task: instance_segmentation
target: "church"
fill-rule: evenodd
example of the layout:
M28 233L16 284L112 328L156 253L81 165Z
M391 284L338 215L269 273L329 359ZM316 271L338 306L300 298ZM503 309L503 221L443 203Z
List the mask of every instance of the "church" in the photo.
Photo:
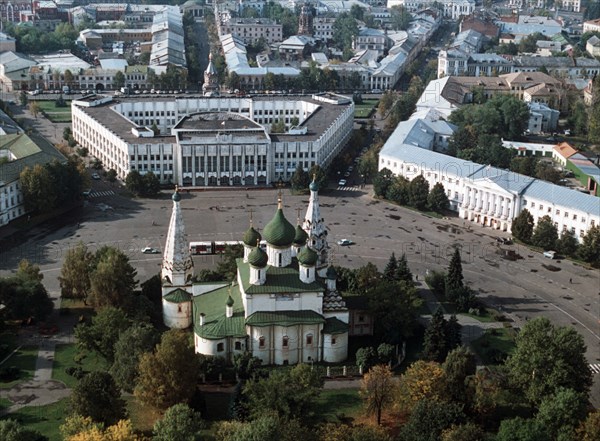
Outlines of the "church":
M163 317L165 324L173 329L193 327L195 351L205 355L220 356L231 362L235 354L247 351L267 365L282 365L313 362L342 362L348 355L349 312L336 287L337 274L328 261L327 231L320 212L317 182L310 183L310 197L304 220L294 227L285 217L280 193L277 208L272 219L266 224L261 235L251 223L243 238L244 256L237 260L237 276L231 283L221 282L193 283L193 263L186 239L180 204L182 199L177 189L173 195L173 207L161 269ZM266 242L266 251L261 246L261 241Z

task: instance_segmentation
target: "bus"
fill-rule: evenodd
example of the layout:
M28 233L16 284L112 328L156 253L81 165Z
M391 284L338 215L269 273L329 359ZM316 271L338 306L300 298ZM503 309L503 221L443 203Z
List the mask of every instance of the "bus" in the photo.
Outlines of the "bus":
M243 241L204 241L200 242L190 242L189 246L189 250L190 254L195 255L204 255L223 254L225 251L227 246L243 245ZM260 245L264 250L266 247L266 241L262 240Z

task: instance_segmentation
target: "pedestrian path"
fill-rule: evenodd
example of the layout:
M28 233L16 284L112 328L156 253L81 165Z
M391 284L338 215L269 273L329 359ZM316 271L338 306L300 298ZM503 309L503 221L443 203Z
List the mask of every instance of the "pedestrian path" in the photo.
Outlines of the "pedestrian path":
M600 363L595 363L597 364L590 364L589 366L591 370L594 374L600 374Z
M357 186L338 186L337 189L339 191L361 191L361 189L359 185L355 185Z
M89 196L90 198L103 197L115 195L115 192L111 190L107 190L109 191L95 191L91 192Z

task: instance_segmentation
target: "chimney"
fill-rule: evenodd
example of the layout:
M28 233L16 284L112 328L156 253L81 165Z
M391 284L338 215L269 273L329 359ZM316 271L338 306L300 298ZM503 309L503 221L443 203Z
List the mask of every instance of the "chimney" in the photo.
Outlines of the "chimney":
M200 313L199 318L199 325L202 326L205 324L205 315L204 313Z

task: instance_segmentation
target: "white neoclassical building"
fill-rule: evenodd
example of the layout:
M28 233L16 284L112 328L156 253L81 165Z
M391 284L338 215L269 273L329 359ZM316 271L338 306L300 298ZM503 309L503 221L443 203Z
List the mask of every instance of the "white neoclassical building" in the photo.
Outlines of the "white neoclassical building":
M594 196L509 171L456 158L408 144L394 144L386 143L379 154L379 170L386 168L411 180L420 175L426 179L431 187L437 183L443 184L450 202L450 209L457 211L462 219L484 226L510 232L514 218L525 208L531 212L536 223L543 216L550 216L559 232L570 229L580 241L590 227L600 225L600 199Z
M164 183L172 183L187 187L213 185L266 185L281 179L289 181L299 163L308 171L314 164L327 167L345 145L352 131L354 106L350 98L334 94L321 94L309 96L221 97L159 97L152 99L133 99L94 95L72 102L73 136L80 145L89 149L91 155L100 159L106 169L115 169L119 178L124 179L131 170L138 170L142 175L152 171ZM271 125L279 121L285 123L285 131L272 134Z
M348 348L349 313L345 303L336 288L336 272L326 264L326 231L320 211L317 185L314 181L310 187L311 195L304 222L295 227L285 218L280 195L277 210L260 234L251 223L243 238L244 257L237 260L237 275L231 285L223 282L203 283L192 283L193 263L186 241L181 209L181 197L178 191L174 192L172 214L163 257L162 272L163 318L166 325L173 328L186 328L193 326L195 349L197 353L222 357L231 362L235 354L248 351L266 364L284 365L311 362L338 362L346 360ZM263 238L266 243L266 251L259 245Z

